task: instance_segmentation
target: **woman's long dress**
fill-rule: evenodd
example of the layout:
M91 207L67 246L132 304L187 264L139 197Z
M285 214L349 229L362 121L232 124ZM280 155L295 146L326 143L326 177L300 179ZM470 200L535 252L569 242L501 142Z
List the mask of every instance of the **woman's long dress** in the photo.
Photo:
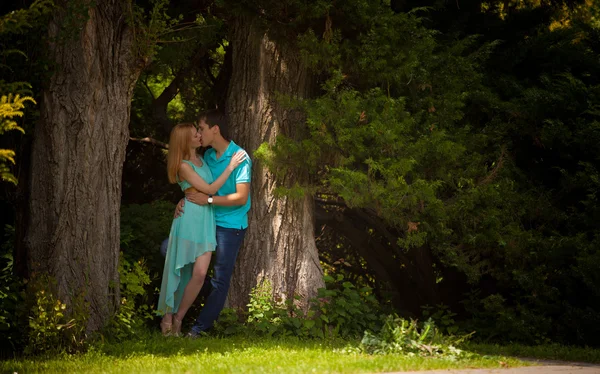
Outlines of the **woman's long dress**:
M169 237L168 247L164 266L162 282L157 311L160 316L166 313L176 313L180 304L185 288L191 278L193 268L196 258L209 251L214 251L216 247L216 225L213 207L209 205L197 205L186 200L183 214L173 220ZM198 167L189 161L185 160L203 180L210 184L214 180L211 171L202 158L202 166ZM192 186L186 181L181 181L179 185L183 191Z

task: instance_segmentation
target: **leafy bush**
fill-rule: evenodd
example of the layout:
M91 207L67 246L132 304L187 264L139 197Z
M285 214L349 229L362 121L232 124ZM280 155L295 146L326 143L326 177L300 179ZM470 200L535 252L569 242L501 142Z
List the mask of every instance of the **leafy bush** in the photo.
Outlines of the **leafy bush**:
M170 228L173 220L174 204L166 201L157 201L147 204L133 204L122 206L121 211L121 240L122 260L121 277L125 277L126 285L120 283L127 288L122 293L132 286L132 297L137 297L137 306L142 304L142 292L137 287L143 287L145 291L143 301L149 308L153 307L156 303L164 266L164 258L160 252L160 246L162 241L169 236ZM142 271L136 267L139 265L143 267L143 272L149 277L149 281L138 283L135 277L141 276Z
M173 220L174 204L170 202L158 200L148 204L133 204L122 206L121 211L121 247L125 259L131 263L138 261L142 258L146 259L150 272L157 272L162 275L164 260L159 250L161 242L169 236L170 228Z
M65 351L69 353L79 352L86 349L86 328L89 315L89 309L84 299L84 294L75 295L72 299L72 303L67 311L67 305L56 296L56 280L46 275L36 275L27 282L25 301L29 312L28 338L25 353L30 355L44 353L55 353Z
M301 181L304 192L320 191L317 202L329 227L356 247L354 252L363 255L365 266L380 284L390 283L402 309L417 315L423 304L465 305L457 319L468 320L484 338L533 344L549 340L586 345L600 345L600 297L598 293L600 250L599 212L600 160L597 144L600 140L598 101L600 97L599 33L597 19L590 23L590 5L582 8L585 18L547 3L523 7L511 14L481 9L478 22L450 22L454 11L440 7L419 20L414 2L393 13L386 9L357 17L350 31L338 20L337 37L327 40L310 32L299 39L304 61L322 76L321 96L295 103L306 115L306 130L302 139L278 137L276 144L265 144L255 153L276 176L309 175ZM574 22L557 28L551 23L568 17ZM357 29L371 30L355 38L346 38ZM462 294L480 292L474 300L463 300ZM437 292L442 287L455 290L451 293ZM365 248L378 256L364 256ZM329 247L332 254L340 252L336 246ZM500 33L511 37L498 41Z
M288 313L285 305L277 304L272 300L272 284L268 281L263 281L253 289L250 295L250 300L248 306L247 325L257 332L272 335L278 332L283 333L282 324L282 320L286 318Z
M316 312L317 319L320 319L324 324L328 333L334 336L347 337L353 337L360 336L366 329L377 331L381 325L381 319L382 307L375 297L370 287L365 286L359 289L354 286L351 282L345 281L343 276L338 274L335 278L331 276L324 276L326 287L318 290L318 298L313 303L313 308Z
M231 308L224 308L221 312L218 319L213 326L213 330L215 334L222 336L234 335L243 333L246 328L242 320L241 322L238 313L235 309Z
M268 282L264 282L258 285L252 290L245 320L245 324L241 323L235 310L227 309L222 312L215 326L215 330L218 334L227 335L245 332L254 334L274 336L296 336L310 338L338 337L349 338L361 336L366 329L376 331L381 327L380 306L368 287L357 289L351 282L344 281L343 275L339 275L335 278L326 275L325 279L327 288L318 289L318 297L310 301L309 309L305 312L294 304L294 300L289 300L284 303L275 303L272 298L272 285Z
M5 240L1 247L0 256L0 333L3 337L0 347L0 352L14 352L17 348L23 344L23 330L19 323L18 307L23 303L21 290L23 283L14 276L13 271L13 255L12 257L15 230L13 226L5 225Z
M153 319L152 308L149 304L145 288L151 281L144 259L131 263L124 258L121 253L119 265L120 285L121 300L120 307L109 323L105 331L108 337L118 340L122 340L134 336L140 329L143 325L145 321Z
M448 306L443 304L440 304L435 307L432 307L428 305L422 307L423 311L422 316L425 318L433 320L438 327L442 333L454 334L458 331L459 327L456 323L455 319L456 313L452 312Z
M365 330L359 349L363 352L371 354L404 353L409 355L430 356L435 356L456 359L463 355L463 351L457 348L462 343L470 338L472 334L455 337L455 336L442 334L431 319L428 320L421 325L415 320L410 321L400 318L396 315L390 315L386 319L381 331L377 334Z
M23 117L23 110L25 106L25 102L29 101L35 104L35 100L29 96L22 97L19 95L14 95L10 94L7 96L4 95L0 97L0 135L8 131L16 130L24 133L24 131L13 118L16 117ZM5 149L0 149L0 179L17 185L17 180L15 177L10 171L8 164L15 164L15 153L13 150Z
M5 331L11 328L14 324L13 318L16 305L18 303L19 299L18 291L15 286L16 282L12 275L13 259L11 254L4 254L1 258L3 263L0 269L0 331Z

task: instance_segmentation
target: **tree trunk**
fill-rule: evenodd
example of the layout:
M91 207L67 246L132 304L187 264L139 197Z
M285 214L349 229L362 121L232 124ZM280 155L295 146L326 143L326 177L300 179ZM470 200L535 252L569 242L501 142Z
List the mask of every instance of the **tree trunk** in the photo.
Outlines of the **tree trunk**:
M274 196L274 189L279 185L273 175L259 162L254 162L251 189L252 207L249 216L249 225L244 246L240 251L229 295L229 306L245 308L251 288L264 280L271 281L274 299L285 300L299 294L302 306L306 306L306 301L315 296L317 289L324 286L323 277L314 237L314 201L308 194L299 199ZM289 44L280 43L270 38L269 34L250 18L240 18L233 21L231 38L232 68L227 103L232 138L252 154L263 142L274 143L276 136L282 134L296 138L304 125L302 113L282 108L275 97L279 93L301 98L307 96L310 90L310 78L306 69L300 62L299 53ZM290 175L285 185L298 180L298 176Z
M66 17L72 17L73 10L58 9L49 26L49 55L56 63L54 72L43 94L40 123L35 128L31 162L30 197L28 206L29 226L24 238L29 273L46 272L57 281L58 297L69 305L72 298L83 293L89 306L88 332L102 327L118 305L119 295L118 263L120 244L120 224L119 219L122 170L128 138L128 126L133 88L141 67L136 64L133 45L133 34L127 22L130 9L126 0L97 0L94 5L84 2L90 7L77 37L60 34L65 31L63 24Z

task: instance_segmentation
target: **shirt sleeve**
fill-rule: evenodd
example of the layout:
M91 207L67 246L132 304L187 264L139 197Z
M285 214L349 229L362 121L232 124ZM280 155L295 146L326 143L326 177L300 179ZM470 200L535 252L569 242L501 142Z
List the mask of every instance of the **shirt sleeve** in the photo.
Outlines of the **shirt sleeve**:
M236 184L243 183L250 183L251 181L251 164L250 160L246 160L239 166L235 169L235 182Z

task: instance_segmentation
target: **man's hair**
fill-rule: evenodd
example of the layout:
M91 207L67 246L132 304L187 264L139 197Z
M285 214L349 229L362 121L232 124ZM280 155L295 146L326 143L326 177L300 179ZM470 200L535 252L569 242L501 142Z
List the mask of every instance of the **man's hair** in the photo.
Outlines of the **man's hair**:
M219 126L220 133L223 138L230 141L229 134L229 122L227 116L221 110L215 109L216 110L211 110L204 113L200 116L200 120L204 120L205 123L211 128L215 126Z

